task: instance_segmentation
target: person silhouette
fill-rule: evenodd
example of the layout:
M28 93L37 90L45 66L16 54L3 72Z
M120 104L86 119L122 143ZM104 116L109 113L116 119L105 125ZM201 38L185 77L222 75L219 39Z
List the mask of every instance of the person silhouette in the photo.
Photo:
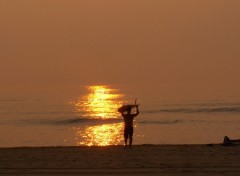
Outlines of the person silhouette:
M134 117L136 117L139 113L138 105L135 105L136 109L136 113L132 114L131 115L132 106L127 106L126 109L127 113L125 115L123 110L121 113L124 120L124 139L125 147L127 147L127 142L129 137L129 146L131 149L133 138L133 121Z

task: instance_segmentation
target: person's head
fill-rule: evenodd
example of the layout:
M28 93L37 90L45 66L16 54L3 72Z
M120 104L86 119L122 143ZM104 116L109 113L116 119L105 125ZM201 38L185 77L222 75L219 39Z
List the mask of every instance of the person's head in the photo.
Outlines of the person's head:
M127 108L127 114L130 114L131 112L131 107L129 105Z

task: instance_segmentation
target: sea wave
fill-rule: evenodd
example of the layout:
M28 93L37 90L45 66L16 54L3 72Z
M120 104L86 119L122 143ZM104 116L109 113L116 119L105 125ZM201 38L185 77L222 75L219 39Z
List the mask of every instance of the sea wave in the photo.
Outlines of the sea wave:
M108 123L115 123L119 121L122 121L122 119L114 118L104 119L98 118L94 119L88 118L83 117L83 118L74 117L69 119L63 118L55 119L57 118L51 119L27 119L21 120L15 123L22 123L33 124L40 125L38 124L51 125L70 125L74 124L89 123L99 124Z
M75 118L71 119L68 119L62 120L55 122L58 124L77 124L86 122L89 123L114 123L119 121L122 119L114 118L103 119L101 118L92 119L90 118Z
M184 121L182 120L155 120L151 121L139 121L136 123L145 124L176 124L181 123Z
M17 123L21 123L34 125L77 125L84 124L84 123L88 125L94 125L109 124L122 122L124 121L120 118L103 119L99 119L77 118L74 118L70 119L60 119L62 120L50 119L52 120L42 119L23 120L20 122L18 121ZM183 120L137 120L136 123L143 124L153 124L151 125L157 124L155 125L164 124L176 124L184 122Z
M173 108L165 109L149 110L144 111L143 113L239 113L240 111L240 107L219 107L211 108L207 107L209 108Z

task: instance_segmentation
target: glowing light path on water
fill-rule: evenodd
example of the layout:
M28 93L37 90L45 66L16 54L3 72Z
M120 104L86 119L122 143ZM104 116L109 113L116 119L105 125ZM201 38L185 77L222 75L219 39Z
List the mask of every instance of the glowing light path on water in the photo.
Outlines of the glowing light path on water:
M86 118L95 119L102 119L102 120L106 119L119 118L119 114L117 110L123 103L123 99L124 95L119 93L119 90L110 88L109 86L91 86L87 88L88 94L84 95L80 100L75 103L76 110L82 113ZM83 129L78 128L74 128L75 133L76 137L76 141L77 145L96 146L119 145L123 141L122 137L123 129L123 122L119 123L103 124L100 125L88 126Z
M87 88L88 90L88 94L82 97L82 100L75 103L75 108L76 106L77 111L85 113L84 114L84 116L86 116L90 118L102 118L100 119L117 118L119 115L118 111L117 113L117 108L121 106L123 103L122 98L124 95L118 93L118 90L110 88L107 86L91 86Z
M77 130L76 135L82 139L78 141L77 140L77 145L96 146L119 145L122 141L123 139L122 133L123 129L123 123L116 123L112 124L105 124L96 126L92 126L86 127L85 131Z

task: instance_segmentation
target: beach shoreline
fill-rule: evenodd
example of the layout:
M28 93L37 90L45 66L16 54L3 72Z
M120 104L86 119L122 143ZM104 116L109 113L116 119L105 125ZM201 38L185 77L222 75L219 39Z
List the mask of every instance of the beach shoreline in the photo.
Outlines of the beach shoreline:
M75 146L63 147L59 146L53 147L22 147L0 148L0 175L15 175L19 174L28 175L79 175L83 174L100 175L107 175L111 174L116 175L130 175L134 174L139 175L206 175L236 175L240 174L240 162L238 157L236 157L240 151L240 146L224 146L220 144L169 145L157 145L145 144L143 145L135 145L130 149L120 145L116 146L108 146L102 147L94 146L90 147L86 146Z
M203 146L213 147L214 146L224 146L223 143L210 143L208 144L138 144L134 145L134 143L131 148L127 147L126 148L123 144L117 145L97 146L94 145L90 146L83 145L75 146L60 146L62 145L57 146L51 145L53 146L16 146L4 147L0 147L0 152L1 150L16 149L58 149L62 148L69 149L67 148L76 149L82 149L87 148L89 149L100 148L104 149L117 148L121 149L120 148L126 149L133 150L137 148L146 147L157 147L161 148L170 147L178 147ZM226 147L228 147L227 145Z

